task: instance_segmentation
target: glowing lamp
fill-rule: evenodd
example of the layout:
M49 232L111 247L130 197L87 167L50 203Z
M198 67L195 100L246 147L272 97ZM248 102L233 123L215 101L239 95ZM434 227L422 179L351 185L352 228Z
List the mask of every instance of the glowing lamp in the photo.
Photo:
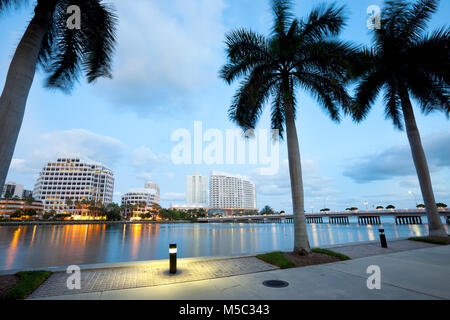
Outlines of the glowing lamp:
M169 247L169 254L170 268L170 272L171 274L175 274L177 271L177 245L175 244L170 244Z

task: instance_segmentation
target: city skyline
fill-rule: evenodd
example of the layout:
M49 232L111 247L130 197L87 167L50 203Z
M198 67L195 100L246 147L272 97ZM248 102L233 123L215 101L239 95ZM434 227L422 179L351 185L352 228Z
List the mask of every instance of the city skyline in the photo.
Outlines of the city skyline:
M185 176L193 172L205 175L214 170L222 170L250 176L256 182L258 207L269 205L278 210L290 211L289 181L285 141L280 144L280 173L266 178L258 173L259 165L175 165L170 160L171 149L177 144L170 139L174 130L184 128L193 133L194 121L204 121L204 130L215 129L222 131L237 128L228 120L227 111L235 88L228 86L218 79L217 71L223 62L223 33L239 26L249 26L266 34L269 23L268 2L263 5L233 1L211 1L206 4L164 4L148 1L131 8L115 1L123 27L119 34L119 45L113 81L101 80L94 86L86 86L82 80L71 96L44 90L42 75L38 72L32 88L23 126L7 181L16 181L30 188L43 165L52 158L77 154L97 159L118 173L115 202L129 189L147 180L159 181L161 185L161 202L163 206L183 202L185 198L183 187ZM418 203L422 201L405 133L394 129L389 121L385 121L380 99L366 122L356 125L346 116L338 127L329 121L309 95L301 94L297 124L302 130L299 137L305 174L305 207L308 212L312 206L317 209L326 206L336 210L352 206L360 207L393 204L399 207L415 207L416 200L408 191L415 193ZM450 178L448 149L441 147L450 144L450 133L447 120L438 113L425 117L417 111L417 119L429 161L436 202L450 202L450 192L447 182ZM2 28L0 62L4 66L8 65L14 47L31 13L29 6L25 5L14 15L6 16L0 22ZM351 3L348 25L340 37L368 45L370 39L366 24L368 5L381 5L382 1L360 1ZM184 56L169 46L163 45L154 50L158 38L174 36L181 38L178 46L193 48L200 56ZM450 4L442 1L440 7L430 24L430 31L445 23ZM157 26L169 20L170 28L163 34L144 35L142 30L163 29ZM294 8L299 16L321 1L310 1ZM148 63L152 60L165 61L166 54L175 65L161 63L158 69ZM265 111L259 128L267 128L269 114ZM149 13L154 19L136 16L136 10ZM132 61L142 63L142 68L133 68ZM131 30L128 23L132 18L135 26ZM6 74L1 74L0 81L4 82ZM140 36L147 40L139 43ZM242 12L253 12L243 16Z

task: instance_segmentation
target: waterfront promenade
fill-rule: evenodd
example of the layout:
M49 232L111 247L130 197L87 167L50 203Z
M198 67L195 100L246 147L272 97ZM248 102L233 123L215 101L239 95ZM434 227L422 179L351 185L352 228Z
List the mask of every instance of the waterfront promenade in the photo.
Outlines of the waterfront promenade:
M349 244L330 248L335 251L349 255L352 260L326 264L281 270L250 256L237 258L180 259L179 264L180 274L168 275L168 260L148 262L87 266L82 267L82 277L81 290L67 290L65 283L68 275L63 272L56 272L39 288L28 299L90 299L94 300L137 299L194 299L219 300L234 299L253 300L276 299L450 299L450 281L448 274L450 267L450 246L442 246L406 240L389 241L389 249L382 249L377 242ZM381 270L381 290L369 290L366 284L368 276L366 270L369 265L378 265ZM263 286L262 282L267 280L284 280L289 282L289 286L282 288L270 288Z

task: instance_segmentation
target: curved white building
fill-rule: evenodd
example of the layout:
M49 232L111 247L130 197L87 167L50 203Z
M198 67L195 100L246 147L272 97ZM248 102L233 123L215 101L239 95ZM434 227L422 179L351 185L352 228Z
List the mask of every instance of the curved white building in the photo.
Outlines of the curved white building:
M64 213L75 214L77 210L74 205L68 206L66 202L68 198L74 202L83 200L101 202L106 205L112 202L113 198L114 180L114 176L113 172L102 164L88 160L83 160L79 158L61 158L54 162L49 162L41 171L33 190L33 196L36 200L40 200L44 203L44 207L47 212L53 210L59 213Z
M140 208L133 209L133 214L140 213L144 213L149 211L154 204L159 205L160 201L160 191L159 187L156 183L152 182L147 182L143 188L138 188L130 190L122 196L122 205L137 205L146 204Z

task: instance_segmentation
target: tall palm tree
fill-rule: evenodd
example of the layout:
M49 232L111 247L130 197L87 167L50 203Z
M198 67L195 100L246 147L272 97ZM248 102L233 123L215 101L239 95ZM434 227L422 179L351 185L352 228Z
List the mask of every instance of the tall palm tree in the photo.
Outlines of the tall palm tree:
M306 19L296 19L291 12L291 0L272 0L274 23L270 36L266 37L249 30L239 29L226 34L227 62L220 71L220 76L229 84L239 78L243 79L229 110L229 118L245 130L254 128L258 120L266 101L272 96L271 113L271 127L277 129L281 139L286 127L289 166L294 219L294 252L303 255L311 253L307 234L306 221L304 211L304 196L300 155L295 119L295 113L298 106L295 89L300 87L312 93L334 122L340 120L339 107L350 104L351 100L343 86L349 61L358 52L351 44L334 39L344 26L343 7L338 7L333 4L328 6L323 5L312 10Z
M428 35L424 35L427 23L438 6L439 0L420 0L413 4L403 1L386 1L382 13L380 29L374 29L372 49L367 51L372 61L372 67L359 74L361 79L356 89L356 101L351 111L355 120L360 121L366 117L379 92L384 88L384 99L386 117L392 120L395 126L402 131L404 122L411 150L413 161L416 169L429 223L429 236L447 236L437 210L429 171L418 128L416 122L410 96L418 102L423 113L427 114L433 111L441 111L449 117L450 112L449 95L450 51L450 28L442 28Z
M34 14L16 49L8 71L4 88L0 97L0 187L3 186L12 158L23 118L27 99L37 66L40 65L47 76L46 86L50 88L57 88L68 92L79 77L80 73L84 72L89 83L100 77L111 77L111 60L115 44L115 28L117 19L111 7L100 0L37 0L34 9ZM69 17L67 10L70 5L77 5L81 11L81 29L71 29L67 27L67 21ZM0 14L22 2L27 2L27 0L0 0Z

